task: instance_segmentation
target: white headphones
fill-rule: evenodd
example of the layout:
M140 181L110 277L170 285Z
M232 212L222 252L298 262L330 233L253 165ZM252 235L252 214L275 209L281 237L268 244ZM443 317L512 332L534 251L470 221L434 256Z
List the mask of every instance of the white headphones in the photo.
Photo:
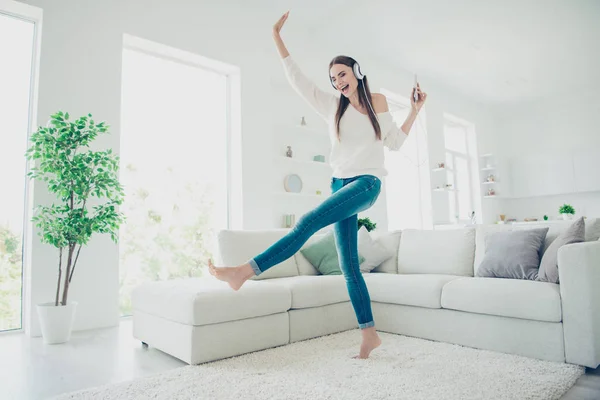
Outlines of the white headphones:
M354 74L357 79L361 80L363 79L365 75L361 72L359 64L356 61L353 66L353 70Z

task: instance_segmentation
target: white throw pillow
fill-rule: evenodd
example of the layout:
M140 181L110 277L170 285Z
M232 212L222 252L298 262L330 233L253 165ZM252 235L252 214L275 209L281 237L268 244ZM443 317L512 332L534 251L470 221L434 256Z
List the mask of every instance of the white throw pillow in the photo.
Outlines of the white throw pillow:
M389 252L393 253L393 256L385 261L379 266L373 269L371 272L387 273L398 274L398 253L402 232L401 230L391 231L392 232L374 231L370 236L379 244L386 248Z
M416 230L412 229L403 231L398 254L398 274L441 274L452 275L473 276L473 264L475 249L475 229L471 228L438 231L432 230Z
M394 252L392 251L373 239L370 234L363 225L358 232L358 253L366 259L360 265L361 272L370 272L387 260L394 256Z

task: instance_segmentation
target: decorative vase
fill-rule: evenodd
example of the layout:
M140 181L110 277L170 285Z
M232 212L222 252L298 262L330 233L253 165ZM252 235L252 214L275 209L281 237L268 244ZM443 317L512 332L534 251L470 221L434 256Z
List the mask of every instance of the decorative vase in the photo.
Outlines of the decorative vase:
M46 303L37 304L37 310L43 337L44 343L49 344L55 344L64 343L70 340L77 304L77 302L70 302L65 306L55 306L54 302Z
M284 217L284 228L292 228L295 224L295 214L285 214Z
M572 220L573 216L572 214L563 213L561 214L564 220Z

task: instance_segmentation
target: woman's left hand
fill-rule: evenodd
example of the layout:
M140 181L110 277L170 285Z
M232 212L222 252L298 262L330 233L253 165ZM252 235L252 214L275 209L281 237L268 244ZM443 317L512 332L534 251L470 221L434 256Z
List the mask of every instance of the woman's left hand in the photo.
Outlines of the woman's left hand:
M421 109L425 102L427 98L427 93L421 91L419 83L417 81L417 87L413 89L411 96L411 103L412 109L418 112ZM416 102L415 103L414 98L415 90L418 95L418 101Z

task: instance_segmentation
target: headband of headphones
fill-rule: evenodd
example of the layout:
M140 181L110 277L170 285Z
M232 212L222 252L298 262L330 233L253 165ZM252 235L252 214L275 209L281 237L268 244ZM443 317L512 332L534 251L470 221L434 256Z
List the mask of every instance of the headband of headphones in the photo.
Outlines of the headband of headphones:
M365 76L361 71L359 63L355 61L352 68L354 75L358 80L362 80ZM330 75L330 81L333 87L333 88L337 90L337 88L334 83L333 80L333 79Z

